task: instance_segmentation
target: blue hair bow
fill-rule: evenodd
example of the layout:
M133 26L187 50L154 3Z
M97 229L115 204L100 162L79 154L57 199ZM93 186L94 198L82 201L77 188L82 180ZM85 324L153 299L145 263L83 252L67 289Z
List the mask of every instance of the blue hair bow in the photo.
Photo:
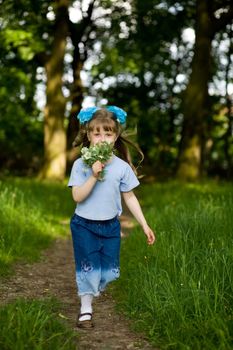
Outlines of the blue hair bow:
M78 113L77 117L79 120L81 125L91 120L95 112L101 109L98 107L90 107L83 109ZM112 113L120 124L124 124L126 122L126 118L127 114L124 110L118 107L114 106L109 106L105 108Z
M92 119L93 115L96 111L100 109L101 108L95 107L90 107L83 109L78 113L77 118L79 119L80 123L81 124L85 124L83 123L87 122Z
M120 124L124 124L126 121L127 113L122 109L116 106L109 106L105 108L107 109L107 110L113 113L117 120Z

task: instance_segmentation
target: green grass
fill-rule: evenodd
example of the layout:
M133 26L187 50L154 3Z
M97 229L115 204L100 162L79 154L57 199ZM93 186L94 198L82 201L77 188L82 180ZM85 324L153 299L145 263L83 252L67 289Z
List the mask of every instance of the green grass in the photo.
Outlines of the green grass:
M59 314L59 308L56 301L52 300L40 301L41 300L33 301L16 300L18 301L0 308L0 327L1 331L0 340L0 350L23 350L27 349L34 350L50 350L54 349L65 350L76 350L75 342L77 335L72 330L67 327Z
M12 178L0 181L0 271L0 275L5 275L9 273L14 263L19 260L28 261L32 261L39 258L42 249L48 247L51 242L58 237L65 237L69 232L68 223L74 209L74 204L72 200L70 190L66 187L66 183L62 184L57 183L41 182L30 179Z
M210 182L203 184L186 184L168 183L142 186L138 195L149 223L157 232L157 242L155 246L148 247L142 232L138 227L133 231L130 237L122 241L121 264L121 277L113 290L121 309L134 319L136 329L145 332L152 342L162 349L229 350L233 348L233 202L233 186L229 184L219 184Z
M121 264L121 277L113 289L120 308L133 318L136 329L145 332L152 343L161 349L190 350L229 350L233 348L233 185L210 182L202 184L182 184L171 182L162 184L142 185L137 194L149 223L157 232L158 241L155 246L148 247L144 236L139 228L135 228L130 237L122 241ZM66 184L57 184L26 179L9 179L0 181L0 274L5 275L17 260L32 261L40 256L41 250L48 246L56 237L65 237L69 232L68 221L74 210L74 204L71 198L70 190L66 188ZM63 336L65 331L60 329L51 307L40 301L24 303L19 301L0 310L0 325L4 341L0 337L0 349L12 349L12 345L18 342L17 349L66 349L62 339L71 339L72 336ZM61 343L51 345L53 340ZM67 350L73 347L67 345ZM49 345L45 340L49 339Z

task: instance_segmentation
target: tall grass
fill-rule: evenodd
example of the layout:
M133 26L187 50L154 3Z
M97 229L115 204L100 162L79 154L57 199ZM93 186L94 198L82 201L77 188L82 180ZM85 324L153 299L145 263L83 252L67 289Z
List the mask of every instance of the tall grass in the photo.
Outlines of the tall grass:
M129 315L135 319L136 328L145 331L153 343L163 349L186 349L205 350L209 349L228 350L233 349L233 200L233 188L231 184L219 185L213 183L193 185L169 184L144 186L139 194L147 218L151 225L157 232L157 244L152 247L147 247L142 233L137 227L128 239L123 240L121 258L121 279L116 283L115 293L121 306Z
M17 300L15 303L0 307L0 350L23 350L27 349L34 350L49 350L53 349L66 350L72 350L76 349L75 342L77 335L72 330L68 328L59 316L59 309L57 304L54 300L32 301Z
M114 292L121 307L135 320L136 328L145 332L153 343L163 349L228 350L233 349L233 186L229 184L218 184L209 182L205 184L188 184L184 185L172 183L142 186L138 195L149 223L157 232L158 241L155 246L148 247L144 236L140 229L136 228L129 237L122 242L121 263L121 277L114 288ZM35 180L9 179L0 183L0 274L5 274L17 259L30 260L39 257L41 249L45 248L57 237L62 237L69 233L68 221L74 209L70 193L65 184L42 183ZM29 315L21 325L26 325L28 320L33 319L33 306L12 305L12 309L0 311L1 329L11 324L15 329L24 329L24 326L15 326L12 314L18 319L19 315ZM31 349L46 349L46 344L42 341L39 346ZM17 333L12 332L12 343L18 337ZM35 315L42 315L37 304ZM24 339L31 339L25 328ZM56 344L52 348L64 349ZM7 344L7 337L2 344ZM53 318L49 317L49 325ZM44 338L38 334L39 340ZM51 338L46 332L45 337ZM3 334L8 334L5 328ZM17 349L25 348L20 345ZM14 310L23 310L18 313Z
M20 259L30 261L39 257L42 249L46 248L55 238L67 235L69 231L68 224L68 220L72 213L74 205L72 201L70 191L66 188L66 184L62 184L39 182L35 180L14 178L0 181L0 276L9 273L11 267L14 262Z

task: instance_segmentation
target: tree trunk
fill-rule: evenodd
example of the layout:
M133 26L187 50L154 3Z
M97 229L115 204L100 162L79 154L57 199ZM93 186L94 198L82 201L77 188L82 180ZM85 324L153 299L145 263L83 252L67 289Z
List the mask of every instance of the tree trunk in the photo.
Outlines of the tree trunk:
M70 114L68 127L67 132L67 160L70 165L74 160L77 155L77 151L71 146L76 136L79 129L79 124L77 118L77 114L80 110L82 105L83 99L83 86L81 78L81 71L83 67L83 61L81 58L79 50L78 43L72 43L75 44L74 51L72 69L73 67L73 83L71 93L72 106Z
M229 179L232 177L233 171L233 164L230 147L231 149L231 147L233 136L232 138L233 132L233 114L232 97L229 95L228 90L228 86L230 82L230 73L232 61L231 56L232 58L233 50L233 34L232 25L230 25L228 29L228 37L230 42L229 46L228 57L228 62L226 66L225 77L225 81L226 97L225 95L226 102L226 106L227 126L223 141L224 143L224 149L225 157L227 164L227 176Z
M208 113L208 83L210 76L211 54L211 45L213 37L213 25L211 21L211 16L208 10L208 2L201 0L197 0L197 19L196 38L194 54L192 65L192 71L188 85L184 95L183 107L184 119L182 135L178 160L177 176L182 179L189 180L195 180L200 177L202 170L202 150L205 140L205 126Z
M42 178L61 180L65 178L66 164L66 133L64 125L64 117L66 102L62 92L62 82L64 59L66 44L66 40L68 33L67 19L68 13L68 0L57 0L55 4L56 21L54 31L54 37L51 54L45 65L47 79L46 94L47 98L44 119L44 139L45 159L43 168L40 174Z
M74 49L73 54L73 60L72 64L73 74L73 82L71 90L71 94L72 108L70 114L68 127L67 132L67 154L68 166L73 162L77 155L77 151L71 146L76 136L79 129L79 124L77 118L77 114L80 110L82 105L84 89L81 77L81 71L86 60L88 56L87 51L88 44L91 40L90 35L94 28L92 17L94 7L95 3L95 0L92 0L89 4L85 16L83 15L82 21L77 24L73 24L73 23L69 21L69 27L70 35ZM80 49L80 44L82 44L82 49Z

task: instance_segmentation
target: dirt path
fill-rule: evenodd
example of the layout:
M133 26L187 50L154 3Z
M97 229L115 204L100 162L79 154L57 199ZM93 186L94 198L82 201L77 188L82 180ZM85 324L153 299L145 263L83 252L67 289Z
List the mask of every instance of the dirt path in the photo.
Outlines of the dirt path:
M57 240L53 247L45 251L40 262L33 264L20 264L15 267L15 275L8 279L1 281L0 288L1 303L7 303L21 297L30 299L54 296L58 298L62 303L63 307L61 312L67 319L72 328L76 329L75 324L77 313L79 309L78 299L76 293L72 245L70 240ZM120 349L124 350L129 349L144 349L155 349L150 345L141 337L130 330L129 323L122 315L116 313L114 309L114 302L108 293L104 293L101 297L95 298L94 307L94 316L95 328L92 330L77 330L80 335L76 349L85 350L105 350Z

